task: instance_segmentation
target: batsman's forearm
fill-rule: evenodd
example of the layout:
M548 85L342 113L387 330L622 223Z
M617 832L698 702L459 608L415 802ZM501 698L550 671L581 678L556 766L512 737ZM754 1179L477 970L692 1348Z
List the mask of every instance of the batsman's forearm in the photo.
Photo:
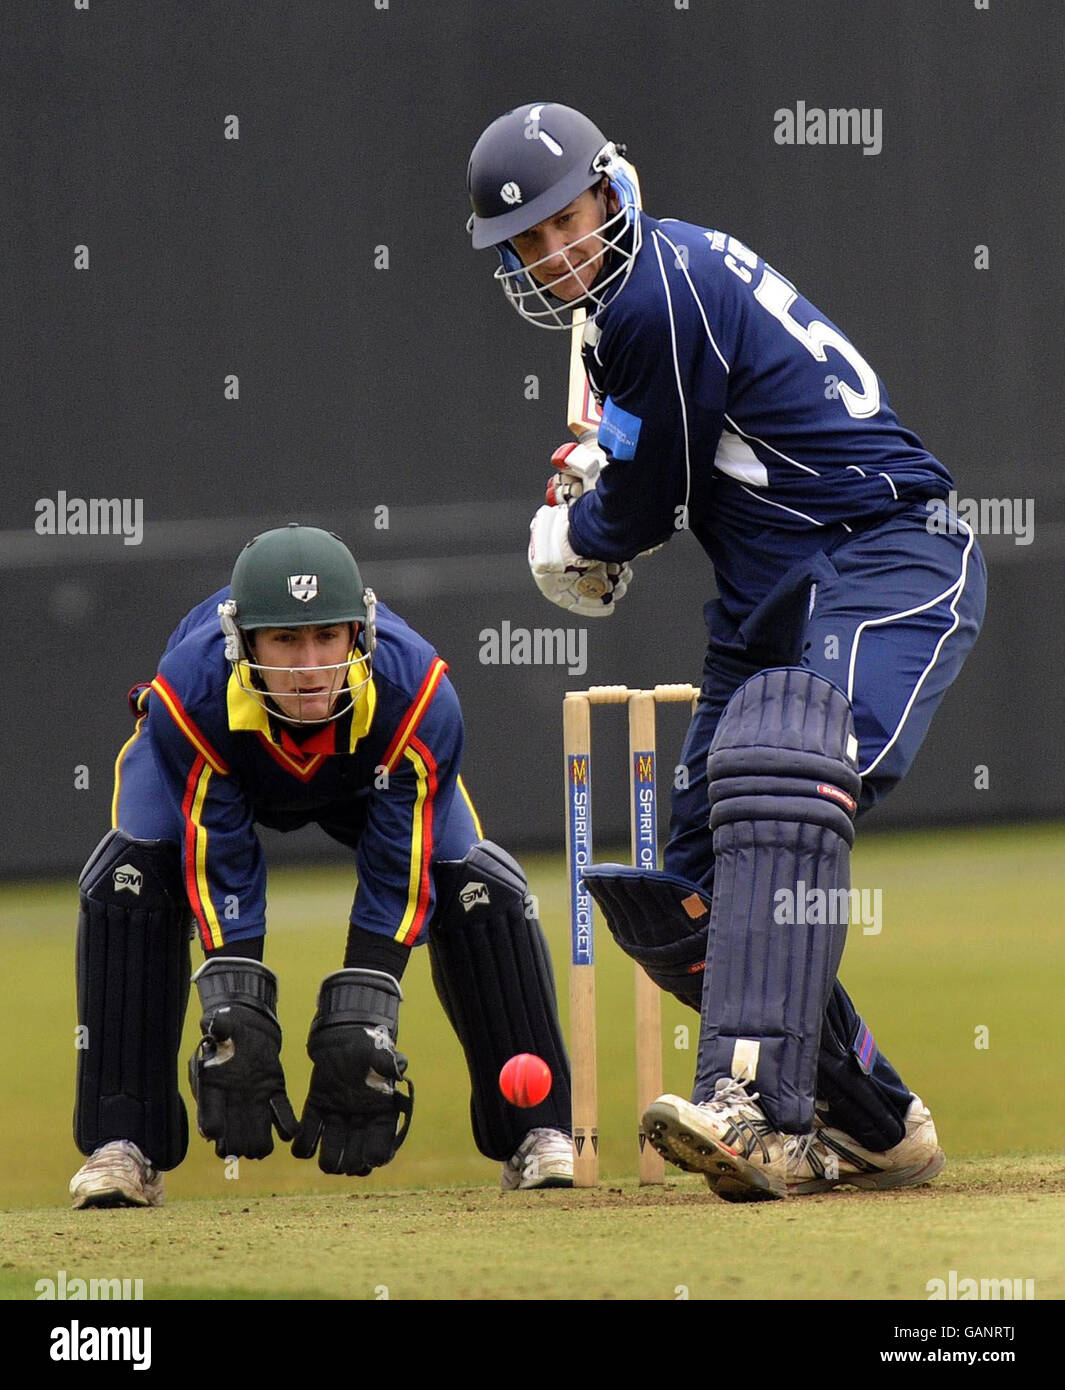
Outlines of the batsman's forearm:
M647 527L645 518L626 516L616 521L609 519L598 490L583 494L569 508L569 538L574 550L587 559L621 563L627 562L642 551L660 543L669 537L661 535L661 527Z

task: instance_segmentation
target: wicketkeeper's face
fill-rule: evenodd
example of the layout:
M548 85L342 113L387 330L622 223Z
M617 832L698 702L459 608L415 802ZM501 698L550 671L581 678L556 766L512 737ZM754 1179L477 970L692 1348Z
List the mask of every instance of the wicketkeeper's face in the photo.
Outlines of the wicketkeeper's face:
M258 629L254 635L254 657L257 673L273 701L284 715L298 722L316 722L328 719L340 693L346 690L349 666L357 634L357 625L346 624Z
M602 267L605 244L598 233L610 215L617 211L614 195L598 187L587 190L558 213L511 239L511 244L529 274L559 300L569 302L580 298L591 287Z

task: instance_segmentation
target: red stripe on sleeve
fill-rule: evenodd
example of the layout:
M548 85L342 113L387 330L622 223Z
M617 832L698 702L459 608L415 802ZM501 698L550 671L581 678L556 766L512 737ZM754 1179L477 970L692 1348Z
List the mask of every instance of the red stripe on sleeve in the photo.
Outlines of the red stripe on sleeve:
M416 730L429 706L432 694L448 668L446 663L438 656L432 663L415 697L382 760L382 766L391 771Z
M161 674L157 674L153 680L152 685L163 700L178 725L187 738L215 771L223 775L228 775L230 769L188 714L179 697L170 684Z

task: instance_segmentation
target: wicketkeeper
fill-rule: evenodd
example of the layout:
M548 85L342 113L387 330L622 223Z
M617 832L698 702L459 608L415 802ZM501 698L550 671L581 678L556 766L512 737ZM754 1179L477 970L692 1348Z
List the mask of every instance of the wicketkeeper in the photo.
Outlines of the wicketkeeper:
M202 1038L188 1066L199 1128L221 1157L265 1158L278 1135L327 1173L363 1176L391 1161L410 1128L414 1096L398 1041L403 975L413 947L428 943L434 985L468 1059L474 1139L483 1154L503 1162L503 1189L571 1185L569 1074L548 950L521 868L505 851L485 838L459 773L464 733L459 703L440 656L365 586L349 549L332 533L293 524L256 537L240 552L230 585L192 609L172 634L154 679L129 695L137 727L117 759L112 826L81 873L77 955L78 1014L89 1044L78 1056L75 1139L87 1160L69 1186L75 1207L161 1205L164 1173L183 1161L188 1139L186 1111L178 1090L178 1052L190 985L190 936L196 932L207 959L193 977L200 997ZM313 823L355 852L358 876L342 967L323 979L307 1045L314 1072L299 1122L286 1092L276 1005L279 982L264 961L266 870L256 823L287 831ZM521 1111L504 1102L496 1080L506 1059L528 1051L545 1059L555 1080L548 1098Z

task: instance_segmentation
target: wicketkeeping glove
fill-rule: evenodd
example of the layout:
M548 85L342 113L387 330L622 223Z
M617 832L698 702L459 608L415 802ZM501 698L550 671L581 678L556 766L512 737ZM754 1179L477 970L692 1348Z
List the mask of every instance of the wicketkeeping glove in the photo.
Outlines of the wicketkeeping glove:
M189 1064L190 1085L196 1100L199 1133L214 1142L218 1157L264 1158L273 1151L273 1126L286 1141L296 1133L297 1123L285 1090L285 1080L279 1057L282 1034L276 1015L277 981L272 971L254 959L220 957L208 960L194 975L202 1007L201 1040Z
M297 1158L311 1158L318 1149L318 1166L326 1173L366 1176L375 1168L389 1163L408 1133L414 1094L409 1080L407 1095L396 1089L407 1068L407 1058L396 1050L399 1005L403 996L393 976L372 970L345 969L328 976L320 988L317 1012L310 1030L307 1050L314 1064L309 1093L292 1151Z

